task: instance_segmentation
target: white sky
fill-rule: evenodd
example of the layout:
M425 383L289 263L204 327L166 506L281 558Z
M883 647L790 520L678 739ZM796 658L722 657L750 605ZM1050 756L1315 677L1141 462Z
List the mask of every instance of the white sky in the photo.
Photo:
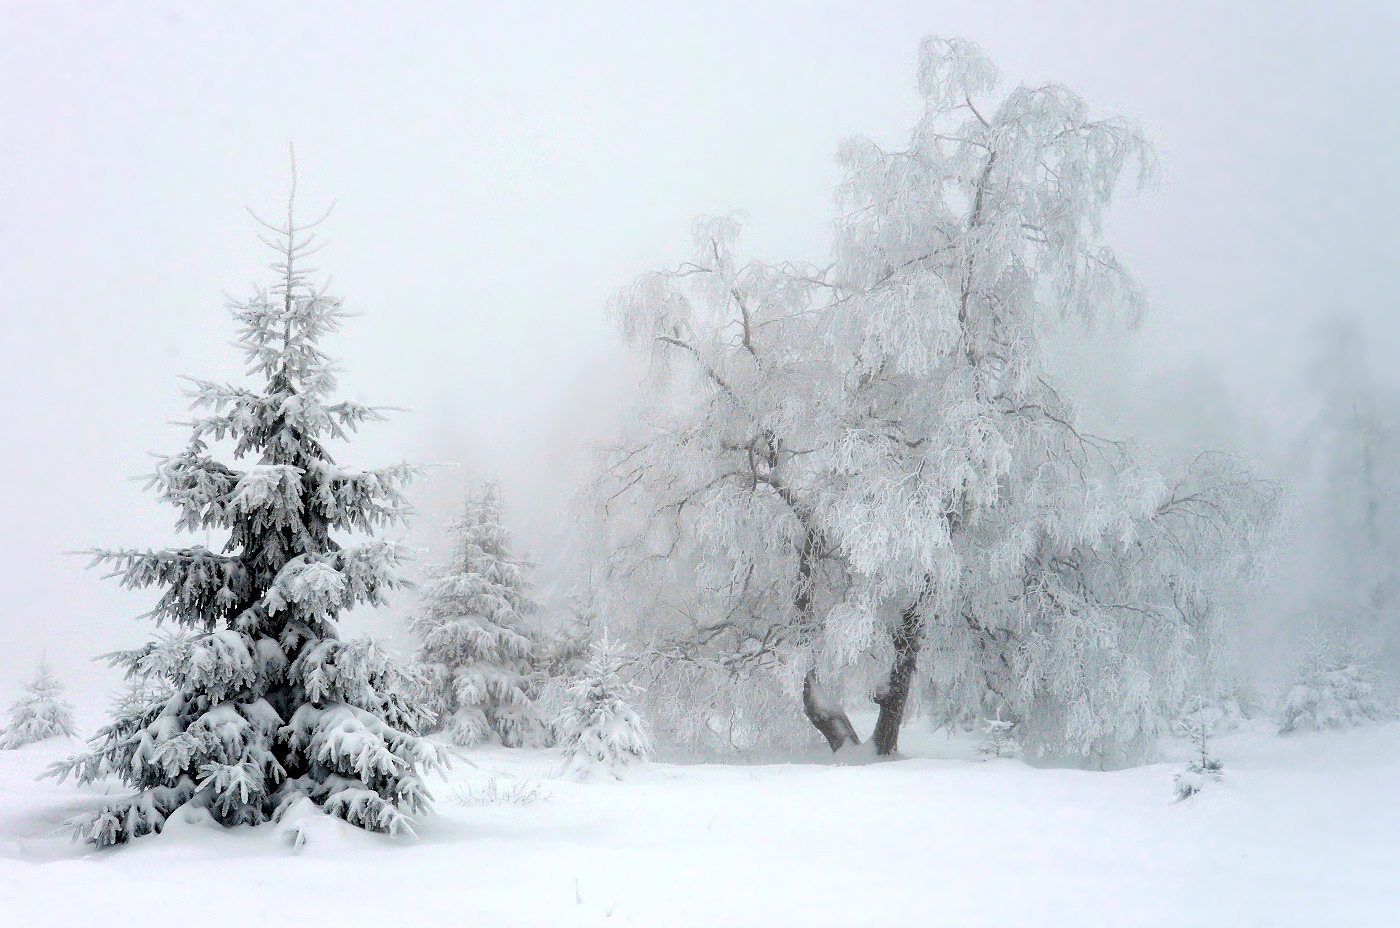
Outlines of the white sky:
M1166 369L1199 360L1219 368L1246 407L1286 425L1311 317L1345 309L1368 320L1379 362L1391 358L1400 330L1396 319L1400 189L1395 163L1400 92L1400 7L1381 3L1134 4L1119 2L756 4L251 3L94 4L0 0L0 580L0 691L27 674L41 648L70 676L86 673L91 653L141 641L148 630L130 620L146 603L60 553L97 544L164 544L173 516L124 477L150 470L146 451L178 448L184 405L176 375L237 374L221 293L244 293L264 264L244 204L275 215L285 194L287 141L296 142L307 210L338 200L320 263L359 317L336 343L353 396L416 410L370 432L346 459L367 464L403 459L463 462L427 482L424 521L438 520L468 474L500 473L524 545L545 547L581 437L606 420L618 373L603 301L635 272L679 259L693 214L742 208L752 216L752 245L767 257L823 257L838 140L856 132L899 145L914 120L913 66L924 33L968 36L986 46L1010 81L1063 80L1103 108L1137 117L1161 146L1167 175L1161 192L1119 208L1112 232L1156 297L1142 364Z

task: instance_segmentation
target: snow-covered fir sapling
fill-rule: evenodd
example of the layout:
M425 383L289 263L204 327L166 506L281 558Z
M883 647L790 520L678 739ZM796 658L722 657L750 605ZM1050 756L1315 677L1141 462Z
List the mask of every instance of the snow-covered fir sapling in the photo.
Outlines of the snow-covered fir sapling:
M584 673L591 655L591 644L601 632L599 614L594 592L588 587L576 587L565 595L563 614L555 616L549 627L536 642L532 658L535 709L548 726L551 744L558 741L557 721L569 700L568 687Z
M432 706L440 726L455 744L466 746L494 739L509 747L545 742L550 732L534 706L531 675L535 644L527 617L538 609L528 595L527 564L511 555L510 537L503 524L499 489L488 482L477 496L469 498L463 519L453 526L453 557L438 569L424 596L423 612L412 624L423 643L416 658L426 670Z
M1375 673L1358 662L1340 658L1316 659L1283 697L1280 706L1280 734L1341 729L1384 718L1389 714L1376 692Z
M984 724L984 737L978 748L979 753L985 757L1010 757L1015 751L1015 743L1012 736L1012 731L1015 725L1014 720L1002 720L1002 710L998 707L995 718L988 718Z
M287 809L312 807L372 831L411 834L411 817L431 807L422 776L446 763L442 749L415 733L423 717L412 701L402 673L372 641L342 641L337 630L338 613L358 605L379 605L385 592L400 586L401 549L380 539L352 545L344 536L401 523L408 504L399 487L413 475L407 464L363 471L336 463L327 445L348 439L361 423L382 419L381 410L334 397L334 368L321 343L343 323L342 303L312 283L304 259L315 248L313 226L295 221L295 166L285 223L266 224L276 256L276 283L230 305L254 387L192 380L190 436L184 450L162 457L147 485L179 511L178 529L227 539L219 550L199 544L155 550L103 549L93 552L128 589L162 588L151 615L179 632L107 657L139 684L94 738L91 752L52 766L47 775L89 783L113 776L133 791L69 822L78 836L102 847L160 830L175 809L190 803L224 825L263 824ZM231 464L214 455L218 444L228 448Z
M1179 721L1178 728L1192 743L1193 753L1185 772L1177 774L1174 779L1174 795L1179 802L1201 791L1207 781L1219 781L1223 774L1223 764L1210 753L1210 739L1214 732L1216 715L1212 712L1213 707L1202 697L1197 697L1195 709Z
M649 740L632 702L640 693L639 687L622 677L623 648L605 637L592 645L592 656L584 673L569 689L569 700L558 720L565 772L581 778L598 768L606 769L616 777L625 765L646 760L650 752Z
M53 675L47 661L41 661L35 680L25 685L25 693L10 707L10 721L0 738L0 749L13 749L58 736L71 737L75 734L73 706L61 697L63 686Z

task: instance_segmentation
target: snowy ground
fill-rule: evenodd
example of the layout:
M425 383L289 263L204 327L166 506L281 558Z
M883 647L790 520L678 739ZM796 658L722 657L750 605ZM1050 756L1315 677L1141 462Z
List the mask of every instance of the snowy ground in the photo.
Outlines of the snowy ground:
M619 783L604 779L580 784L557 779L551 752L481 750L435 787L439 813L422 823L418 840L393 840L361 834L325 819L312 822L300 853L276 826L231 831L183 820L124 849L95 853L58 835L58 823L103 792L33 779L49 761L79 748L78 742L51 742L0 754L0 925L124 925L375 924L479 926L827 926L907 925L1086 926L1347 926L1400 925L1400 725L1390 724L1339 734L1276 738L1263 724L1226 736L1217 745L1230 779L1183 804L1169 803L1175 763L1111 773L1033 769L1015 760L973 760L969 743L925 732L916 723L903 733L909 760L839 767L814 754L810 763L738 766L652 764ZM463 804L494 781L498 794L524 781L541 796L529 804Z

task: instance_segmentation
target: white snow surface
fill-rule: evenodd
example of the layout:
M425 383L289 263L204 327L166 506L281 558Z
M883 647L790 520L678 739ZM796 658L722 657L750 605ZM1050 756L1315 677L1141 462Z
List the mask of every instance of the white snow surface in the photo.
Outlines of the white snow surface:
M629 769L625 779L564 780L555 750L480 748L459 753L446 780L432 779L438 811L419 823L417 839L371 835L311 810L294 811L277 825L224 830L201 813L177 812L163 833L100 853L68 841L58 824L93 805L105 789L34 780L47 763L80 748L77 740L57 739L0 754L0 925L230 925L675 926L1213 926L1396 925L1400 911L1400 723L1279 738L1266 722L1253 722L1212 742L1227 779L1182 803L1172 803L1172 780L1190 749L1184 742L1165 745L1166 762L1118 772L1035 769L1013 759L978 760L976 735L950 738L914 722L902 734L906 760L844 763L816 752L781 763L730 765L653 763Z

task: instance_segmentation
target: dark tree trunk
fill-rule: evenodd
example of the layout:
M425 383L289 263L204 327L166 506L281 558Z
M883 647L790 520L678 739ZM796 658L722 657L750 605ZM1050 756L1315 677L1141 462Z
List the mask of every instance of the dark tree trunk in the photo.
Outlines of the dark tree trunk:
M816 676L816 670L812 667L805 676L803 690L803 706L805 715L825 738L834 753L846 745L859 745L860 741L848 716L840 705L821 685ZM809 532L799 553L798 580L794 595L794 608L803 624L810 625L812 606L811 592L813 563L816 557L817 537Z
M887 756L897 752L899 732L902 724L923 635L923 622L921 614L922 596L904 610L893 637L895 656L887 683L874 696L880 708L872 739L878 755Z
M860 740L847 714L831 697L816 678L816 671L813 667L805 676L803 690L803 705L806 716L827 740L833 752L847 745L860 745Z

